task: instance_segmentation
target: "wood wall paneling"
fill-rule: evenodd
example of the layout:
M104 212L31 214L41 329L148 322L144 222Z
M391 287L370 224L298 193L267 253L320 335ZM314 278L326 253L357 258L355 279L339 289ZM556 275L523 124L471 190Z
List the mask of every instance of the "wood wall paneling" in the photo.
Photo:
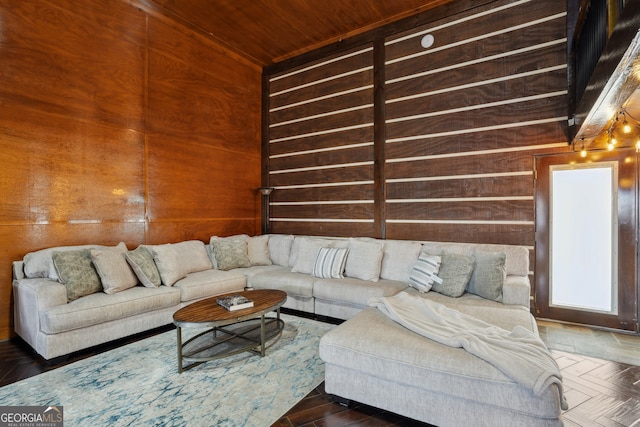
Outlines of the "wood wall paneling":
M364 94L373 91L374 122L379 140L366 129L352 130L347 144L339 133L295 136L332 127L329 119L313 119L289 131L267 127L270 153L266 157L269 183L277 188L272 195L272 231L285 233L349 235L371 231L366 235L400 239L516 244L530 248L533 271L534 223L534 155L567 151L567 107L566 6L563 2L498 0L476 6L460 1L449 6L458 13L422 14L367 34L374 46L373 57L379 58L370 72L382 78L359 92L347 92L338 97L340 109L362 105ZM310 84L301 74L290 83L284 77L278 80L276 89L283 93L274 96L276 81L269 84L271 108L294 104L296 109L273 111L266 118L271 123L325 113L324 107L304 106L305 99L312 96L294 91L284 92L288 87ZM331 222L368 213L371 209L373 218L383 219L383 227L369 230L367 224ZM293 69L278 68L277 75L284 75L342 55L347 51L296 62ZM319 168L334 163L355 163L372 158L372 176L360 173L362 166L326 170ZM333 79L315 86L313 96L317 99L338 90ZM362 73L342 76L339 84L360 86L367 84ZM326 153L336 147L369 140L372 157L367 155L369 145ZM334 126L342 126L364 116L348 112ZM426 33L434 35L435 44L426 50L419 44ZM319 200L331 200L339 204L321 204ZM351 207L339 203L348 200L355 201ZM304 172L295 169L317 167ZM316 76L329 77L328 71ZM327 198L335 190L339 195Z
M373 51L371 46L359 46L351 50L269 77L268 152L268 182L276 189L271 196L272 231L292 233L316 221L317 227L316 234L350 235L354 224L361 235L370 235L374 215L373 202L374 161L373 144ZM358 188L358 196L353 196L353 188Z
M0 88L0 188L2 199L0 206L0 340L12 334L11 262L22 258L28 252L52 246L94 243L114 245L123 240L131 249L142 243L164 243L196 238L206 241L214 234L256 233L260 223L260 200L255 190L260 184L260 69L225 53L220 46L163 17L152 16L120 0L57 1L41 0L29 2L0 2L2 81Z

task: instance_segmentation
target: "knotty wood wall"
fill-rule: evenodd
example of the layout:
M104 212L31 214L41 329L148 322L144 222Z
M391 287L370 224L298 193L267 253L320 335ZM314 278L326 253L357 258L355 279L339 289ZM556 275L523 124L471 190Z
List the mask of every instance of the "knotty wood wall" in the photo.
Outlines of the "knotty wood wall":
M517 244L530 247L533 271L534 225L534 154L569 151L567 139L567 65L566 4L553 0L503 0L479 2L461 1L383 28L337 46L267 68L263 79L266 105L263 158L265 183L276 188L271 197L271 228L273 232L347 236L358 235L400 239ZM421 46L422 37L430 33L436 42L426 49Z
M161 243L192 239L207 241L212 234L259 233L260 201L255 191L260 184L260 141L261 69L149 10L141 10L121 0L35 0L0 2L0 271L0 340L9 338L12 324L11 261L21 259L25 253L50 246L93 243L115 244L123 240L131 249L142 243Z

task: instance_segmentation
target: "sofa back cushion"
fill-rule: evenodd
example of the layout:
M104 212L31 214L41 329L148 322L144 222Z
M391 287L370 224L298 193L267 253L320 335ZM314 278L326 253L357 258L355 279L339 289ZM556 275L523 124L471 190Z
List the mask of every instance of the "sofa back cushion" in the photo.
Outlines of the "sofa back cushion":
M479 250L497 253L504 252L506 256L505 263L506 275L528 276L529 272L529 249L523 246L492 244L477 244L465 243L443 242L423 242L423 251L432 254L439 254L443 252L463 254L472 257L475 250Z
M269 234L268 246L270 258L273 264L288 267L290 267L289 262L292 244L294 240L294 236L292 235Z
M53 252L58 252L73 251L87 249L104 249L111 246L97 245L77 245L75 246L61 246L44 249L26 254L23 259L24 263L24 273L27 278L49 278L58 281L59 279L57 272L54 265L52 256Z
M384 244L378 241L366 240L351 238L348 246L349 250L345 270L345 276L356 278L367 281L377 282L380 277L381 265L384 252Z

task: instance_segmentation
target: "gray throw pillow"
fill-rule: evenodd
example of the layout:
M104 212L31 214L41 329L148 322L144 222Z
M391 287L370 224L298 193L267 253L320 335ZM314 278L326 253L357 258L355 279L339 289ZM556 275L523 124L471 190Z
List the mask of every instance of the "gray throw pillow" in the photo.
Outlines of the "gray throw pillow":
M229 237L212 239L211 244L217 264L217 268L220 270L230 270L235 268L250 267L251 265L248 255L247 235L238 235Z
M441 262L438 274L438 278L442 279L442 283L434 282L432 286L431 290L447 296L456 298L463 295L474 269L474 265L475 261L473 257L459 254L442 253L441 258Z
M479 250L475 250L474 255L476 263L473 273L467 288L468 292L490 300L502 301L502 290L504 282L506 278L506 252L488 252Z
M60 280L65 286L67 293L67 300L70 302L84 296L99 292L102 292L103 288L97 272L93 266L90 250L80 250L76 251L52 252L52 258L57 274Z
M138 279L145 287L159 287L161 284L161 278L151 253L146 247L140 245L135 250L129 251L125 254L125 257Z

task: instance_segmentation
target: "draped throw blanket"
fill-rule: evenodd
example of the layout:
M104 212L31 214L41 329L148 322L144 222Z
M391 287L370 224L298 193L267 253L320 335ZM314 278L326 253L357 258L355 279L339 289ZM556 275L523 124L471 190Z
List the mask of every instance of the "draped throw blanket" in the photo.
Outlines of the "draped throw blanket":
M391 297L370 298L369 305L377 308L392 320L412 331L444 345L452 347L459 347L491 364L517 383L539 395L553 383L557 383L561 393L562 409L567 409L567 404L562 394L562 376L558 366L539 336L520 326L516 326L511 332L435 302L418 296L412 296L403 291Z

